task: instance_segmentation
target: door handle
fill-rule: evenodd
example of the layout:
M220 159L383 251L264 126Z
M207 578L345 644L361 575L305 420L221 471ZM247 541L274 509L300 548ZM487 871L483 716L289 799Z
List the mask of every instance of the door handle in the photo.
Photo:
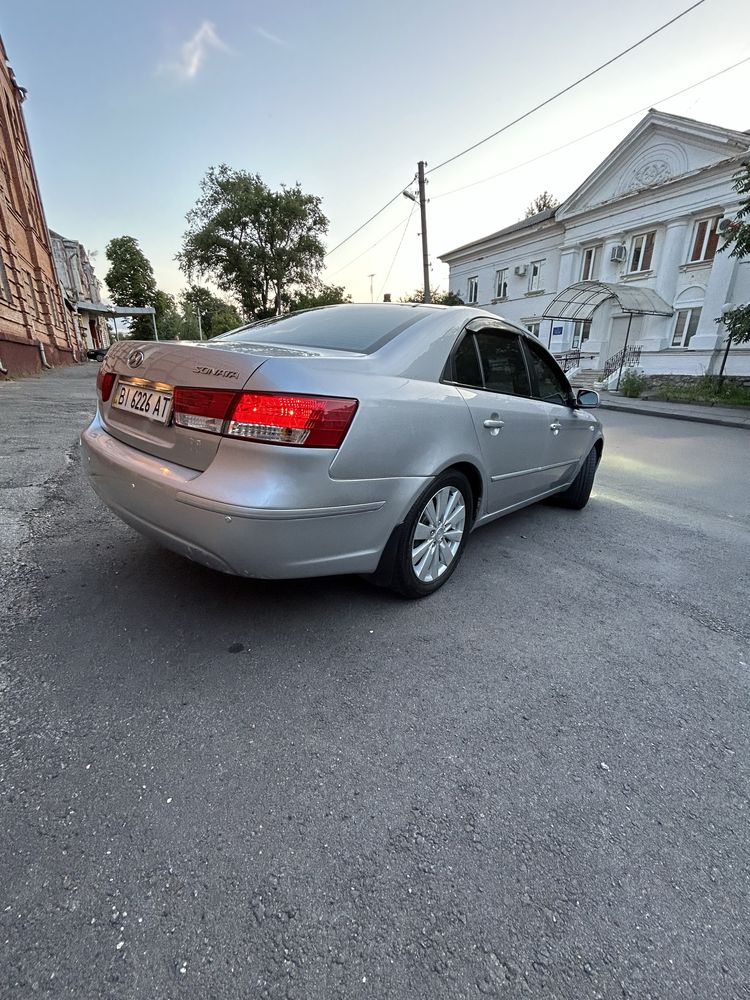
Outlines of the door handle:
M550 424L550 430L556 435L558 434L562 426L560 422L555 421Z
M484 420L483 425L485 428L492 429L501 429L504 425L504 421L500 419L494 418L489 418Z

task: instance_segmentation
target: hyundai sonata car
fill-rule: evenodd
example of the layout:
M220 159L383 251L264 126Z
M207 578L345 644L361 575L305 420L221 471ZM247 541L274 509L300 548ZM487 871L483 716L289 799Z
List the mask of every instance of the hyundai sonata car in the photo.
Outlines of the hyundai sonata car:
M586 505L603 448L602 426L589 409L599 403L596 392L580 390L576 397L552 355L526 330L475 308L396 304L329 306L257 322L206 342L119 342L110 349L98 375L98 413L82 436L85 468L95 491L113 512L142 534L199 563L227 573L258 578L288 578L360 573L411 598L429 595L446 582L457 567L470 533L500 516L549 497L575 510Z

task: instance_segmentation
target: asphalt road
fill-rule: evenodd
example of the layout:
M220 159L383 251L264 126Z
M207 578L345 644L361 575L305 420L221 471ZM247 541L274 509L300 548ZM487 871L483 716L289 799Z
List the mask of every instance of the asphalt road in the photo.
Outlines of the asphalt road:
M227 578L183 561L137 536L102 508L81 477L75 438L93 393L93 366L0 389L1 500L5 514L4 636L0 638L0 993L3 998L250 998L442 1000L489 997L735 1000L750 997L750 873L748 697L750 690L750 433L740 430L610 412L602 414L608 440L593 499L580 514L540 505L477 532L451 584L426 602L404 602L353 578L273 584Z

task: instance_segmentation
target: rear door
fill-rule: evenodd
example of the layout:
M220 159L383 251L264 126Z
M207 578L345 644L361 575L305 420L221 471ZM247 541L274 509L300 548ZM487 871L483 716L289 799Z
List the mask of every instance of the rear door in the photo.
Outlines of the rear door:
M453 352L449 368L450 380L457 386L469 408L479 442L488 484L486 501L487 513L495 513L527 500L544 491L547 477L543 470L549 430L548 405L532 397L528 367L519 335L489 321L476 320L470 323Z
M549 432L548 430L545 464L548 468L548 490L570 480L575 472L577 466L592 447L595 425L586 411L578 410L573 404L573 393L567 378L555 361L540 345L528 338L523 338L531 379L532 393L547 409Z

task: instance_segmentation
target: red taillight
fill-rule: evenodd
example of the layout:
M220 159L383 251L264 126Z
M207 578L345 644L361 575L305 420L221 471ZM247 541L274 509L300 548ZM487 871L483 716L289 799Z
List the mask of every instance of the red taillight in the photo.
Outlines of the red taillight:
M336 448L340 446L356 411L358 403L355 399L263 393L240 393L233 408L225 433L231 436L273 443L311 447Z
M116 377L114 373L110 372L104 372L100 367L97 377L97 388L103 402L107 402L111 394Z
M185 388L176 388L174 392L174 421L177 425L243 439L275 444L310 447L335 448L340 446L356 411L359 402L355 399L268 393L239 392Z
M225 420L238 393L230 390L217 390L177 387L174 391L173 399L174 421L176 425L221 434Z

